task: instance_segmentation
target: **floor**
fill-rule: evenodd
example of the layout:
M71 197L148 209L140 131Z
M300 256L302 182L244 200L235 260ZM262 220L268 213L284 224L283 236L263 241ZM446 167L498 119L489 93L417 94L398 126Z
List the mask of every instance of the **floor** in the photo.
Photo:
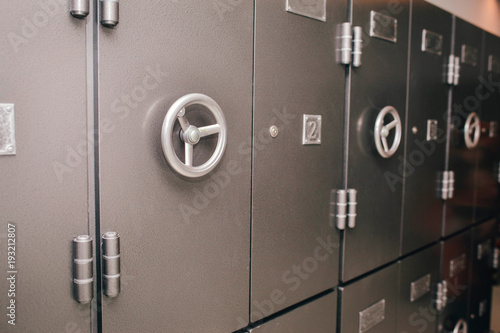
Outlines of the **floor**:
M498 285L493 288L492 312L491 325L491 330L494 332L500 332L500 285Z

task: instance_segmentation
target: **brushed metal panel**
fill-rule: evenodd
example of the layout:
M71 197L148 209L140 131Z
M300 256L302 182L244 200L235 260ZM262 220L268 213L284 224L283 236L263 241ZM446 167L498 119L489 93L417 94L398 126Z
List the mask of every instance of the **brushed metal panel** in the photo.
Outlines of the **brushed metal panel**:
M442 332L443 329L452 331L459 320L463 319L467 321L468 309L468 295L470 288L469 272L471 261L472 230L470 229L442 242L441 243L441 280L445 280L447 283L448 292L447 296L448 300L445 309L438 315L437 328L438 332ZM466 269L462 271L457 275L452 277L450 269L451 267L450 262L455 258L459 257L465 253L467 260L466 264Z
M449 87L443 82L444 66L450 53L452 25L452 18L450 14L422 0L413 0L410 64L406 143L406 172L403 211L401 254L405 254L438 240L441 234L443 204L436 194L437 176L445 167L445 160L448 93ZM423 29L428 29L441 35L443 39L441 55L424 52L420 49ZM437 120L437 139L427 141L427 124L429 120Z
M335 25L341 23L346 12L346 4L337 1L329 0L327 4L327 16L326 23L287 13L283 9L283 1L257 1L256 7L254 138L253 201L252 218L251 321L259 320L263 317L338 285L339 232L329 224L329 208L330 190L341 187L343 137L344 67L335 63ZM320 145L302 145L303 114L321 115L322 128ZM269 300L275 290L283 291L286 300L263 311L257 305ZM271 138L269 131L270 125L276 125L280 131L276 138Z
M253 2L235 2L227 7L214 6L211 1L148 1L120 3L120 23L114 30L99 26L99 91L101 210L101 231L117 231L121 237L121 294L113 299L103 297L103 332L230 332L248 325L250 240L250 152L237 150L251 138L252 108ZM221 162L211 174L197 179L182 178L169 168L161 149L160 137L162 122L169 107L179 98L190 93L203 93L214 99L224 112L228 128L228 144ZM187 109L186 116L194 126L208 125L215 123L200 106ZM217 136L200 142L194 150L194 165L211 155ZM174 128L176 139L179 128Z
M0 283L1 332L90 332L90 306L78 304L72 297L72 239L79 234L89 234L87 186L87 124L86 31L85 22L76 20L69 15L66 2L25 0L21 2L1 1L0 6L0 30L2 34L2 46L0 50L0 103L15 103L15 123L17 154L13 156L0 156L0 186L2 194L0 201L0 257L2 261L2 271L6 274L7 262L7 223L16 223L16 252L18 273L16 283L16 326L8 325L6 313L9 286L5 274Z
M399 263L385 268L358 281L344 287L339 288L340 296L341 315L340 332L345 333L356 333L360 332L379 333L395 333L397 325L397 304L399 267ZM368 309L372 309L374 305L381 304L382 299L384 302L384 319L374 321L375 324L366 330L362 330L360 318L362 312ZM381 309L381 305L375 306L377 310ZM376 311L379 315L382 312Z
M329 333L335 332L337 317L337 292L335 291L313 302L302 306L267 323L251 330L248 332L255 333L301 333L306 332Z
M349 142L347 174L348 188L354 188L358 190L357 224L355 229L345 232L343 248L343 267L342 280L346 281L376 268L397 258L399 252L402 196L402 166L404 146L403 141L395 154L389 158L382 158L375 149L374 134L375 117L385 106L393 106L398 112L402 122L405 123L405 113L409 7L409 1L401 1L396 4L390 1L372 2L353 0L353 26L368 27L370 20L370 12L375 11L390 15L398 20L398 40L396 44L367 36L370 31L364 30L363 63L361 67L352 69L350 100Z
M490 326L491 311L492 277L493 271L491 266L493 251L496 243L498 232L498 223L494 218L474 227L473 232L473 242L471 259L470 274L469 313L469 332L488 333ZM478 253L478 248L481 244L481 253Z
M491 136L487 133L483 133L478 148L478 157L475 194L476 195L474 220L477 222L484 221L496 215L500 211L499 181L495 176L495 172L500 161L500 137L497 130L496 136ZM497 83L500 82L500 73L497 71L492 71L486 66L487 60L491 57L500 57L500 38L491 34L484 32L485 43L483 57L483 67L481 85L479 92L483 99L482 103L480 116L482 123L482 128L489 132L490 122L500 122L500 114L498 111L498 105L500 105L500 90Z
M440 245L435 245L411 256L401 261L400 266L399 298L398 307L398 332L417 333L436 333L436 311L432 299L433 290L435 286L440 280ZM418 298L412 301L412 284L423 276L430 277L430 290L422 295Z
M461 63L459 86L453 86L451 110L451 135L449 163L449 170L455 171L455 191L453 199L447 200L444 229L444 235L449 235L471 225L474 218L474 201L475 167L478 149L467 149L463 141L463 130L467 116L472 112L480 112L480 101L476 96L476 89L480 83L477 78L481 75L480 66L473 66L466 63ZM482 51L482 30L458 18L454 18L456 23L455 30L454 54L460 57L462 45L466 44Z

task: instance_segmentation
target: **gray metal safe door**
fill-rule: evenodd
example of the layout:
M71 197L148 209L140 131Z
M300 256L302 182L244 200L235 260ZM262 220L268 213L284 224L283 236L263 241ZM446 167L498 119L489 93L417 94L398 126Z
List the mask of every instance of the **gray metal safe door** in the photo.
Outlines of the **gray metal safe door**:
M362 66L351 70L348 166L348 187L358 190L357 224L355 228L347 230L344 236L343 269L342 280L347 281L397 258L399 250L403 167L403 147L402 136L404 131L408 37L409 3L403 0L396 5L391 1L383 1L371 2L354 0L352 4L353 12L353 26L361 26L363 30Z
M121 293L115 298L103 297L103 332L231 332L248 325L250 242L250 153L238 149L250 143L252 118L252 74L253 6L251 1L235 2L225 7L215 7L211 1L158 1L120 2L120 23L113 29L99 27L99 142L100 216L101 232L114 231L121 235Z
M0 26L2 46L0 52L0 186L1 190L0 209L0 255L2 259L2 278L0 284L1 332L90 332L90 304L78 304L72 297L72 237L89 234L88 219L89 212L88 201L87 134L86 22L70 17L66 2L26 0L21 2L1 1L0 6Z
M396 333L398 317L398 290L399 262L376 272L344 287L339 288L340 298L339 297L340 317L339 332L346 333Z
M417 0L413 2L412 17L412 29L410 59L408 104L406 142L405 191L404 195L401 254L406 254L439 239L441 233L443 204L442 195L447 193L440 193L436 191L438 176L445 171L444 159L446 146L447 112L449 85L445 82L443 73L444 65L449 59L452 27L452 15L422 0Z
M460 62L460 78L458 84L453 88L450 123L451 139L449 145L450 152L448 161L449 169L454 172L454 194L452 199L447 200L444 229L444 236L468 227L473 222L474 214L474 192L476 179L475 174L476 162L481 128L479 115L481 102L475 94L480 83L478 79L480 75L482 40L482 30L460 19L455 18L455 38L453 52Z
M500 104L500 91L491 87L491 82L500 82L500 38L491 34L484 32L485 41L483 58L482 75L484 80L481 84L480 94L484 99L481 110L481 128L482 130L480 142L478 146L478 166L476 179L475 218L475 223L494 216L498 213L500 206L499 186L500 180L500 114L498 107Z
M253 174L251 297L251 322L255 321L335 286L338 282L339 233L329 222L330 192L341 185L342 165L344 87L344 68L335 63L335 25L341 23L346 11L345 4L331 0L326 2L325 18L321 18L321 4L325 1L312 1L309 7L294 0L287 12L287 1L256 1L255 84ZM302 7L319 9L307 13L314 18L296 14ZM276 292L282 295L277 302L272 301ZM243 147L245 153L250 146L246 143Z
M400 262L400 271L398 311L397 328L397 333L436 333L436 318L437 314L435 294L437 284L440 283L440 246L437 244L405 259Z

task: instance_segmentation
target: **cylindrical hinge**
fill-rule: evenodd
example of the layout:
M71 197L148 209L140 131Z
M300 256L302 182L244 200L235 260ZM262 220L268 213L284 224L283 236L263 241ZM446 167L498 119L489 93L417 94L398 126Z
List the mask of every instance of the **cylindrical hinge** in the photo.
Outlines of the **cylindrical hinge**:
M455 57L454 67L453 84L453 85L457 86L459 84L460 72L460 59L459 57Z
M351 63L352 51L352 32L351 23L345 22L337 26L337 39L336 41L337 45L336 49L337 49L336 55L338 63L342 64L347 65Z
M76 301L83 304L89 303L93 297L93 262L92 239L87 235L82 235L73 239L73 294Z
M449 177L448 190L448 199L452 199L454 195L454 183L455 185L454 171L449 171L448 173Z
M347 191L345 190L337 190L336 193L336 225L339 230L345 230L346 226L347 214Z
M103 26L111 28L116 26L119 22L119 0L100 0L101 6L101 19L100 21Z
M492 262L492 267L495 271L496 270L499 268L499 258L500 250L497 248L496 247L493 251Z
M498 162L495 164L494 173L495 181L498 183L500 183L500 162Z
M446 72L447 73L446 78L446 83L450 85L453 85L454 83L454 76L455 72L454 71L455 61L455 57L454 55L450 55L448 59L448 62Z
M109 297L116 297L120 292L120 236L115 232L107 232L102 237L102 260L103 282L103 293Z
M352 229L353 227L354 229L356 225L357 209L357 191L354 189L350 189L346 192L348 192L348 227Z
M76 18L81 19L85 18L89 13L89 0L70 0L70 12L72 16Z
M362 63L362 57L363 31L361 27L357 26L353 28L353 38L352 65L354 67L360 67Z
M443 171L445 172L441 172L438 174L437 187L437 196L443 200L447 200L449 195L449 188L450 190L449 183L450 181L449 176L449 172L447 171Z

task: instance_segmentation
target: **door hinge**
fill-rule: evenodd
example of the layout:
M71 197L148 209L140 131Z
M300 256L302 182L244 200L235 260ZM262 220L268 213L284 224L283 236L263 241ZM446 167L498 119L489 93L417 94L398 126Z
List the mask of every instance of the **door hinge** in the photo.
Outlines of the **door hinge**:
M491 264L493 269L496 270L498 270L499 266L499 259L500 251L499 249L495 247L493 251L492 260Z
M112 28L116 26L119 22L119 0L100 0L101 5L100 10L101 16L100 21L102 25L108 28Z
M362 47L363 42L362 35L362 28L358 26L354 27L348 21L339 25L337 32L337 62L346 65L352 64L353 67L361 67Z
M116 297L120 292L121 287L120 262L120 236L115 232L107 232L102 237L102 263L103 285L103 294L109 297Z
M457 86L459 82L460 76L460 58L456 56L452 55L450 55L448 61L447 67L446 82L448 85Z
M75 300L80 303L85 304L89 303L93 298L93 252L92 239L87 235L82 235L74 238L73 241L73 295Z
M345 230L347 225L350 229L355 228L356 224L357 210L357 191L354 189L349 189L345 190L334 190L331 192L330 211L330 225L334 225L340 230Z
M444 171L439 174L438 181L437 191L438 193L438 197L442 199L443 200L452 199L454 194L454 188L455 180L454 175L455 177L454 171Z
M89 12L89 0L70 0L70 14L74 17L79 19L83 19L88 16Z
M499 183L500 183L500 162L498 162L495 164L494 173L494 177L496 182Z
M446 307L447 303L447 294L448 290L446 281L443 281L436 284L434 293L433 298L434 306L435 304L435 309L439 312L441 312Z

